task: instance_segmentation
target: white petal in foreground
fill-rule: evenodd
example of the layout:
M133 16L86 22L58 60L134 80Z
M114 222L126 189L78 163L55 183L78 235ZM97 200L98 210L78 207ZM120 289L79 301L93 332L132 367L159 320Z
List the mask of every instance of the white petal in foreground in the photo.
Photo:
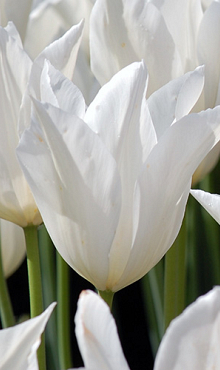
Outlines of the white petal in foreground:
M190 192L194 197L206 210L216 221L216 222L220 224L220 195L215 194L211 194L207 192L200 190L191 190Z
M215 287L214 289L205 295L199 298L192 304L177 318L172 321L164 336L158 351L155 362L154 370L203 370L220 369L220 355L219 351L220 341L220 287Z
M19 370L38 370L38 366L37 361L36 352L40 344L40 337L44 330L47 322L56 304L57 303L52 303L42 314L34 318L16 326L5 329L0 331L0 370L10 370L14 369Z
M85 368L90 369L121 370L129 370L129 368L123 353L119 339L115 322L106 303L95 293L91 291L83 291L80 296L78 303L78 307L75 319L77 340L84 362Z

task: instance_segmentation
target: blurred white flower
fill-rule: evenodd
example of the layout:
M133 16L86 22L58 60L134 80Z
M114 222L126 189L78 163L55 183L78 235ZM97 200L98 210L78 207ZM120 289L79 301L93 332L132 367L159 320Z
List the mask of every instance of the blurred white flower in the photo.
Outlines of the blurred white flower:
M89 34L89 20L94 1L90 0L40 0L34 4L32 11L30 14L24 46L25 49L33 59L48 45L56 39L61 36L74 25L78 24L84 18L84 27L81 44L79 50L78 56L72 80L80 89L82 92L88 105L94 97L99 87L99 86L90 68Z
M219 86L220 68L218 61L220 54L220 3L213 0L204 12L200 0L191 1L173 0L154 1L142 0L97 0L91 14L91 63L93 72L101 84L105 83L122 68L134 61L144 59L150 76L149 83L148 96L169 81L191 70L195 69L198 65L205 64L205 90L203 103L199 106L202 110L219 104L218 90Z
M91 52L91 69L101 85L109 81L111 77L121 69L132 62L144 59L149 73L149 81L148 96L171 80L203 64L205 65L205 79L204 90L194 110L198 111L219 105L220 99L220 1L203 1L203 8L200 0L160 0L97 0L93 8L91 15L90 40ZM212 169L218 160L220 151L220 144L205 159L194 175L192 182L196 183Z

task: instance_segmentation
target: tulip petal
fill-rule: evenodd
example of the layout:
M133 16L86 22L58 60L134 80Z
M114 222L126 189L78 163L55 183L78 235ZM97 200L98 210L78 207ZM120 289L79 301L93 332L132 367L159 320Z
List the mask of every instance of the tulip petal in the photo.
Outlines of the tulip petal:
M144 159L155 144L156 140L154 129L146 103L147 70L143 62L141 63L134 63L126 67L113 77L110 82L101 88L98 94L87 110L84 120L100 137L107 148L116 160L121 180L123 198L120 218L115 237L109 257L109 263L110 265L107 289L111 289L115 281L117 281L127 263L130 253L132 238L133 194L135 181L142 166ZM123 232L126 228L127 232Z
M29 20L27 32L25 40L25 49L31 57L33 59L48 45L63 34L73 25L77 24L83 19L85 19L85 31L83 34L83 48L88 56L89 55L88 46L88 38L89 18L92 6L92 0L86 0L80 1L72 0L44 0L42 1L35 2Z
M39 85L40 78L44 65L45 59L50 61L50 62L55 68L60 70L64 75L70 79L73 77L74 70L79 47L81 41L84 23L82 20L78 25L74 26L68 31L59 39L55 41L45 48L39 55L35 60L32 66L31 75L30 75L28 87L23 97L22 102L20 109L19 124L19 135L21 136L25 128L29 127L30 121L31 111L30 113L31 108L30 95L39 100L41 100L40 91L40 83Z
M186 74L170 82L158 90L149 97L147 101L149 109L152 119L157 135L158 141L160 137L171 124L189 113L197 101L202 91L204 83L204 67L198 67L195 71L186 73Z
M123 353L119 339L115 322L106 303L95 293L91 291L83 291L80 296L78 303L78 307L75 319L77 340L84 362L86 369L104 369L113 370L117 369L124 370L129 370L129 368Z
M6 278L10 276L20 265L24 259L26 252L26 247L24 233L23 229L15 224L1 219L0 221L1 247L3 270Z
M113 77L109 83L102 87L92 103L91 103L86 112L84 120L93 131L98 134L118 164L122 161L124 147L130 133L129 131L140 119L143 98L145 97L148 79L147 71L145 65L142 61L141 63L133 63L122 70ZM139 125L136 124L136 130L139 131ZM105 120L107 116L109 120ZM137 149L134 144L135 150Z
M220 328L220 287L215 287L214 289L205 295L199 298L192 304L178 317L172 321L163 338L156 357L154 368L154 370L191 370L198 369L202 370L211 369L216 369L220 368L219 344L220 340L219 334Z
M114 289L117 290L128 284L128 279L132 283L140 278L148 272L163 256L170 247L178 234L182 221L185 207L190 188L192 174L202 159L216 143L220 137L220 128L218 123L220 119L220 109L218 107L213 110L209 110L196 114L192 114L184 117L174 125L169 128L161 138L157 145L153 148L143 167L143 170L137 182L134 198L134 219L133 244L128 263L123 274ZM149 195L146 196L146 190Z
M54 107L35 102L36 116L33 120L31 128L25 131L18 149L18 156L25 174L28 180L49 233L57 249L70 266L83 276L89 280L100 290L104 290L106 278L108 271L108 255L117 226L121 204L121 190L120 179L116 164L112 157L99 138L83 121ZM49 116L45 108L47 108L51 118Z
M67 77L71 80L73 76L76 60L82 36L84 25L84 21L81 21L79 24L74 26L69 30L59 39L55 41L45 48L39 55L35 60L33 67L32 73L38 73L34 70L39 66L41 71L43 67L45 59L49 60L54 67L59 70Z
M84 118L86 108L84 99L82 94L78 88L68 79L60 72L51 65L49 61L45 61L44 67L41 76L41 81L40 85L41 91L41 101L49 103L55 106L60 108L65 111L73 114L81 118Z
M22 49L23 49L22 41L20 37L20 35L13 22L9 21L6 27L5 28L6 32L7 30L8 35L14 39L15 39L16 42L18 46Z
M40 336L44 330L47 322L56 304L57 303L52 303L42 314L32 319L10 328L5 329L0 331L0 366L1 370L9 370L13 369L20 370L38 370L37 359L36 352L40 343Z
M220 195L216 194L211 194L207 192L200 190L191 190L190 192L193 196L206 210L215 220L219 225L220 223Z

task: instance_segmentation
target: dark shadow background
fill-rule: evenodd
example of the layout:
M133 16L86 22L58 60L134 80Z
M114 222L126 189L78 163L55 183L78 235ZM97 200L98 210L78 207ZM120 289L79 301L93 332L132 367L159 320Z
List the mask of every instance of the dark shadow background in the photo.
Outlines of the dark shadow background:
M144 369L149 370L153 370L153 359L148 336L148 328L143 307L143 300L142 298L140 282L136 282L130 286L116 293L114 298L113 307L113 313L117 324L119 335L125 356L131 369L132 370L140 370ZM18 270L7 280L10 293L15 314L17 318L25 314L29 313L28 282L26 260L25 260ZM92 285L82 278L71 269L70 275L71 283L71 307L72 317L71 324L72 354L74 365L74 367L84 366L78 349L74 331L74 318L79 294L84 289L93 289Z

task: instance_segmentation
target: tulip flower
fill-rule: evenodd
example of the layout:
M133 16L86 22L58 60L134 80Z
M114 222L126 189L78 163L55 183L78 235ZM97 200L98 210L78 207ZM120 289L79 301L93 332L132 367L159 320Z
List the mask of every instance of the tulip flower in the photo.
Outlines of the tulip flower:
M0 51L2 62L0 68L1 95L0 102L0 109L1 123L0 127L1 139L0 162L1 171L0 182L0 217L24 227L30 224L38 225L43 222L31 192L18 163L15 153L15 149L19 141L19 133L24 129L25 125L29 125L29 118L30 110L27 86L31 89L41 72L45 58L49 59L56 67L61 69L68 77L72 76L83 27L82 23L74 27L69 31L60 39L56 41L48 47L32 62L26 53L23 49L19 36L13 24L11 22L6 29L0 27ZM36 95L38 98L38 93L36 90Z
M199 298L184 311L181 315L172 321L163 338L156 357L154 370L178 370L182 369L187 370L193 370L198 369L202 370L215 369L220 369L219 344L220 318L220 287L215 287L214 289L205 295Z
M40 337L44 330L47 322L55 306L55 303L53 303L40 315L36 317L13 327L0 330L0 366L1 370L10 370L14 369L19 370L38 370L37 355L37 350L40 344Z
M0 131L1 142L0 157L0 217L16 224L24 228L25 234L27 254L29 285L31 313L32 317L41 313L43 308L41 284L41 277L37 235L37 228L42 222L42 218L31 191L20 167L16 155L15 150L19 140L19 136L25 128L30 123L31 101L29 97L30 90L36 98L40 99L40 91L37 90L36 85L38 85L45 58L49 60L55 67L61 70L67 77L72 78L79 46L81 40L83 28L83 21L79 24L74 26L59 39L55 41L43 50L33 62L31 60L23 48L20 37L12 22L5 29L0 27L0 54L1 58L0 73L1 92L0 93L0 114L1 118ZM19 249L17 249L18 254L17 261L23 256L23 252ZM5 305L3 310L6 315L9 311ZM4 325L10 325L9 320ZM1 256L4 262L5 256ZM4 254L5 245L2 249Z
M115 322L106 303L94 292L88 290L82 292L79 297L75 319L76 335L79 347L84 363L86 369L106 369L111 370L116 369L125 370L129 370L127 362L124 356L118 335Z
M96 0L91 15L90 39L91 57L91 67L94 74L102 86L118 71L130 63L144 59L149 73L149 81L148 96L171 80L201 65L205 64L205 80L204 91L193 111L199 111L216 106L220 103L220 66L218 62L220 58L220 3L216 1L211 1L201 4L200 0L194 1L188 0L184 1L174 0L155 1L135 0ZM197 182L212 170L219 157L220 145L208 155L193 177L193 183Z
M19 161L32 191L47 229L58 251L70 266L92 283L101 291L117 291L141 278L160 260L173 243L179 231L191 185L191 176L200 162L219 139L220 129L219 123L220 111L218 107L201 113L188 115L202 88L202 69L197 70L171 83L154 94L146 102L147 74L146 65L142 62L132 64L119 72L99 92L84 114L82 112L83 103L79 95L73 94L71 100L70 85L64 83L58 73L54 74L55 81L47 84L42 85L45 96L57 96L56 105L34 101L31 127L23 133L17 152Z

